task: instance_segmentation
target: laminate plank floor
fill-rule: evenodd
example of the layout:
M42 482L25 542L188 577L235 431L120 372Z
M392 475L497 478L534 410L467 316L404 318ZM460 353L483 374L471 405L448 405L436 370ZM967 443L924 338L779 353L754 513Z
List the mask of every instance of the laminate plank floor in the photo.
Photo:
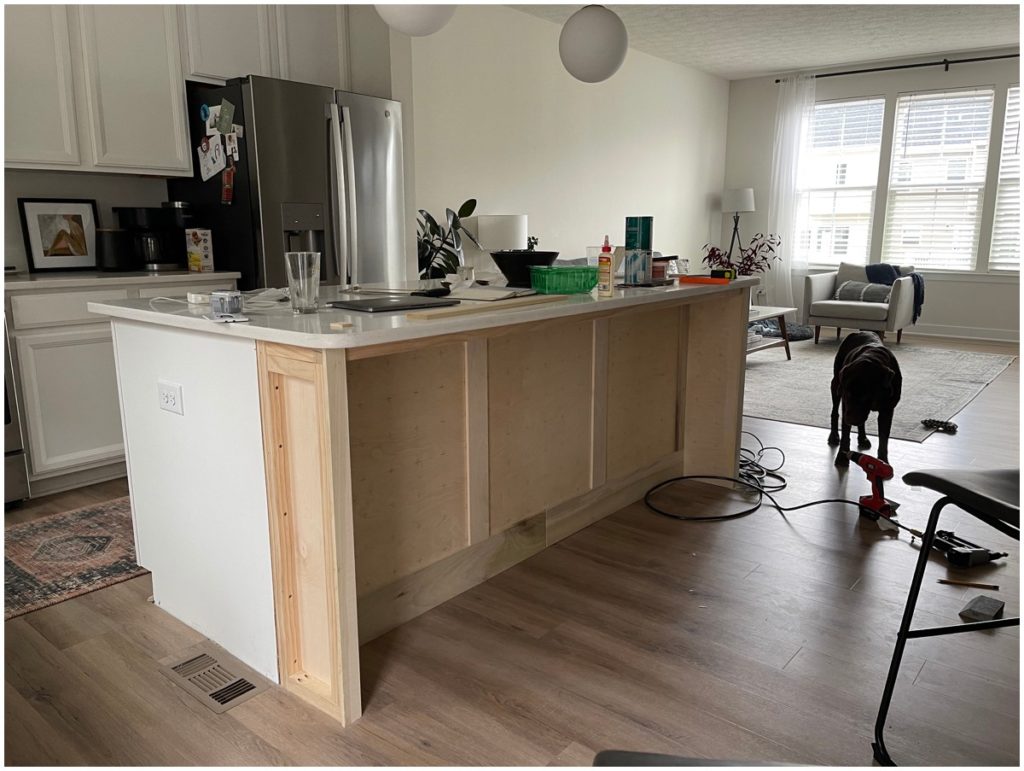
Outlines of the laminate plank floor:
M208 712L158 673L156 661L203 638L148 602L152 581L144 576L5 623L5 749L7 764L588 765L597 750L612 748L667 752L697 757L813 764L870 765L873 721L918 549L904 536L885 535L848 505L828 504L782 515L767 508L741 520L713 524L687 523L659 517L637 502L361 648L365 717L344 729L281 689L271 689L219 716ZM910 641L890 715L887 746L900 764L1019 766L1019 629ZM958 435L934 435L922 444L894 440L889 454L898 476L917 468L1017 466L1020 365L1016 361L956 417ZM822 429L748 418L743 427L787 454L782 505L868 493L868 484L860 470L837 471ZM941 576L999 584L1008 615L1019 613L1019 544L952 511L943 526L1012 556L991 566L961 572L933 559L919 601L919 625L957 623L957 610L979 590L935 583ZM748 500L735 492L687 481L660 494L659 501L681 513L705 514L738 510ZM125 493L114 482L28 504L15 514L19 521ZM896 479L885 488L906 524L922 526L937 495L908 488ZM1015 353L1016 346L914 338L914 344Z

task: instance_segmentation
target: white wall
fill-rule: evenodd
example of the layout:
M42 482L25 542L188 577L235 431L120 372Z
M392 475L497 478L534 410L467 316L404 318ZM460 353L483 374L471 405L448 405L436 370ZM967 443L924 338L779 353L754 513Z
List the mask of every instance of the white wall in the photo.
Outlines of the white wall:
M717 198L722 190L729 82L630 49L622 69L603 84L584 84L566 73L558 57L559 25L505 7L462 5L441 33L413 40L416 206L443 217L445 207L457 208L466 198L478 198L478 214L527 213L530 233L539 237L541 248L559 250L563 257L583 256L586 245L597 245L607 232L615 243L622 243L626 215L654 215L654 248L665 253L695 256L720 226Z
M4 227L5 265L13 265L20 271L27 271L26 250L17 201L18 197L95 199L97 203L101 227L117 227L116 219L111 210L111 206L158 206L167 199L166 179L140 176L21 170L4 170Z
M920 322L908 332L988 339L1019 340L1019 277L979 274L968 275L927 273L925 307ZM754 187L758 212L741 215L741 233L745 240L757 232L766 230L777 89L773 76L730 82L725 188ZM1019 60L1008 60L952 66L949 72L937 67L818 79L816 83L816 101L867 96L884 96L893 101L902 92L988 85L996 86L997 102L1005 99L1006 86L1019 82ZM731 219L722 223L721 239L727 243L731 234ZM907 62L930 61L942 58L941 54ZM997 103L996 116L1003 114L1003 106ZM795 290L802 289L802 277L798 277ZM987 243L987 234L983 234L982 247Z

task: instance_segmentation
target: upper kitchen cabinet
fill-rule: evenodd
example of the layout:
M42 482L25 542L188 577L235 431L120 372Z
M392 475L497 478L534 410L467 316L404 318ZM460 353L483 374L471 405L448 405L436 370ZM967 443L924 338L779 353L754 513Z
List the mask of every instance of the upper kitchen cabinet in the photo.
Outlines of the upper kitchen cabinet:
M71 49L67 8L63 6L23 5L8 5L5 9L5 160L9 166L22 167L39 162L61 166L77 166L81 161L76 123Z
M177 17L174 6L85 5L79 6L87 113L94 156L92 160L97 169L157 173L168 175L191 173Z
M189 77L200 80L222 81L251 74L269 76L276 75L272 68L270 16L267 6L236 5L188 5L183 8L186 34L186 62Z
M340 89L348 89L347 24L347 15L345 7L329 5L274 5L280 78L329 86Z

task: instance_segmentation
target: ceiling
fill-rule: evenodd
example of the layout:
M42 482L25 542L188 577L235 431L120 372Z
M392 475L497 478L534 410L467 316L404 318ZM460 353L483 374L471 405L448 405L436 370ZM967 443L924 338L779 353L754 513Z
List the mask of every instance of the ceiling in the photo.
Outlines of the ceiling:
M931 54L945 54L1019 45L1019 6L1013 5L609 5L625 22L633 49L729 79L736 79ZM582 5L514 5L519 10L561 24Z

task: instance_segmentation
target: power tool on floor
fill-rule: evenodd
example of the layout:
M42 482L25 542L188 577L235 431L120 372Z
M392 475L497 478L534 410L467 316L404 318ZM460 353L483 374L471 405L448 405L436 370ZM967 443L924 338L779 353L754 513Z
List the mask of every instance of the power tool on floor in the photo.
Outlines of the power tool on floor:
M883 482L892 479L894 475L893 467L877 458L855 451L849 451L848 458L862 468L871 484L872 494L859 497L860 515L875 522L880 529L888 531L897 531L900 526L894 517L899 504L884 497Z
M933 541L933 548L940 552L952 566L964 568L976 566L1009 556L1007 552L994 552L957 536L951 531L938 530ZM923 538L923 532L913 529L908 529L910 533L918 538Z

